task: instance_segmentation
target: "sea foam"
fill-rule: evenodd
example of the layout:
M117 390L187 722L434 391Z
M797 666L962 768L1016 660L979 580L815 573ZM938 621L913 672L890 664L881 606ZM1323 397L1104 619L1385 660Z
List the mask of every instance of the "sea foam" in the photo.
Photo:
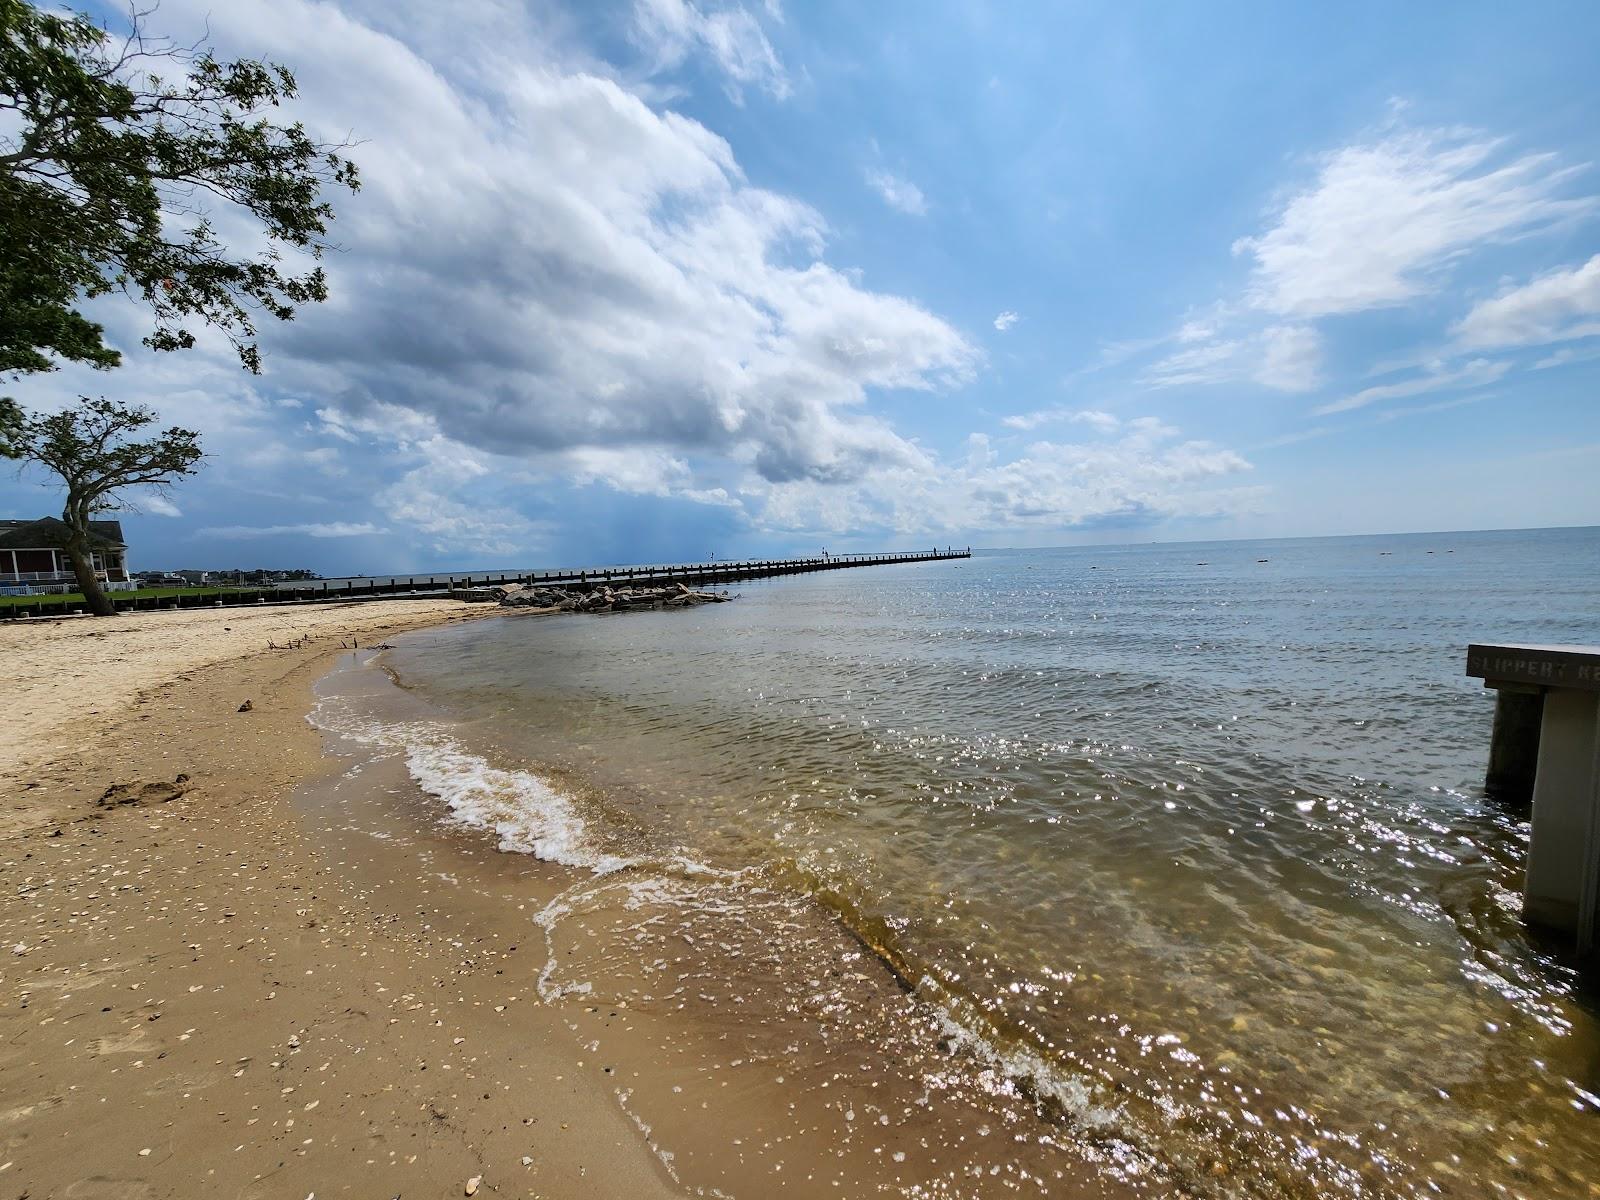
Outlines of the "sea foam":
M602 850L572 798L530 770L500 768L464 747L442 726L428 722L384 722L353 712L345 702L331 697L318 702L309 718L314 725L353 741L403 755L410 777L423 791L443 802L455 824L495 834L500 850L531 855L540 860L605 874L627 867L632 860Z

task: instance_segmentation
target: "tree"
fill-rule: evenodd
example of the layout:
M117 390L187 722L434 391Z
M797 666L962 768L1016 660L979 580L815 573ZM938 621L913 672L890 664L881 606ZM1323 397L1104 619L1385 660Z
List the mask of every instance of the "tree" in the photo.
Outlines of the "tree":
M198 471L202 456L197 433L174 426L143 442L131 439L156 422L156 414L148 409L121 405L103 398L81 397L78 407L47 415L23 415L12 443L16 456L59 474L67 489L62 520L69 527L64 546L90 610L99 617L115 614L93 568L90 522L95 514L128 507L127 497L118 495L123 489L140 486L163 490L174 481Z
M219 62L208 50L178 47L146 36L144 11L132 10L127 37L114 38L86 17L45 12L24 0L0 0L0 379L53 369L59 359L113 368L121 355L103 341L103 328L79 311L82 301L118 291L144 304L156 321L144 343L156 351L189 348L197 322L223 331L247 369L258 372L257 317L290 320L299 305L326 299L327 281L319 265L332 210L322 195L326 186L359 189L357 169L341 152L349 146L317 143L299 123L277 124L264 115L297 96L295 78L284 66L250 60ZM264 246L248 254L229 249L212 223L215 209L245 220L264 236ZM0 448L5 426L19 420L15 404L0 402Z

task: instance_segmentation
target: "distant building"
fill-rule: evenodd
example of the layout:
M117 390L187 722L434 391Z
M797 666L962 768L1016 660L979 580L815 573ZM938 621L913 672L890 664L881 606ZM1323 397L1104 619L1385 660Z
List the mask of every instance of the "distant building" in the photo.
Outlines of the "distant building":
M69 527L57 518L48 517L36 520L0 520L0 591L11 594L76 592L77 580L65 548ZM103 586L110 590L127 590L133 587L126 568L126 545L119 520L97 520L90 522L91 559Z
M161 571L147 571L138 573L133 577L137 586L143 588L179 588L188 586L188 582L180 576L174 575Z
M197 586L203 585L260 586L284 582L311 580L322 578L316 573L307 569L280 569L260 568L248 570L240 568L208 571L185 569L169 572L151 572L168 580L175 580L184 585Z

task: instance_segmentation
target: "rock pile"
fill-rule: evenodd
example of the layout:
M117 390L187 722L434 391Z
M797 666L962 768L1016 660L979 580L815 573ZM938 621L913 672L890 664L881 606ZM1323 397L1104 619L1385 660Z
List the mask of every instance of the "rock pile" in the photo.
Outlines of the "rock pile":
M596 585L584 590L520 584L509 584L493 589L500 605L511 607L528 607L594 613L646 609L687 607L704 603L721 603L733 599L729 594L693 590L679 582L658 587L613 587Z

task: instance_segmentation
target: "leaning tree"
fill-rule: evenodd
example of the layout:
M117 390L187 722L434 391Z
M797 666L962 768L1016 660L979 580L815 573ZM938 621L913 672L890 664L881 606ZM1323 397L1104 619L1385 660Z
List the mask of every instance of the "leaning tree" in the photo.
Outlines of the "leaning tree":
M53 414L23 416L13 430L13 450L22 458L58 474L67 491L62 518L67 527L64 546L91 612L98 616L113 615L115 610L99 582L92 560L91 519L97 514L127 506L126 488L164 490L169 484L196 471L203 457L196 432L174 427L138 441L138 436L156 423L156 414L148 409L126 406L101 398L81 397L78 406Z
M333 211L323 194L329 187L359 188L357 169L343 154L349 145L319 142L298 123L274 121L270 115L298 94L294 75L284 66L251 60L221 61L207 49L176 45L148 35L145 10L130 10L126 33L115 37L85 16L44 10L25 0L0 0L0 382L54 369L63 361L110 369L122 361L84 305L99 297L122 294L155 319L143 343L157 352L189 348L203 325L226 336L246 370L259 372L258 321L292 319L298 306L327 298L327 282L320 264ZM0 455L45 461L36 452L47 426L71 441L75 430L126 434L152 424L154 415L97 401L54 417L32 417L0 395ZM143 446L171 476L188 473L198 455L192 432L175 430ZM234 248L219 232L218 224L248 231L249 250ZM70 478L66 521L85 520L95 501L75 509ZM135 470L116 487L135 483L149 470ZM86 595L99 589L79 571Z
M146 12L131 11L126 35L115 38L86 17L42 11L25 0L0 0L0 373L50 370L56 358L114 367L121 356L104 342L102 327L81 312L82 301L113 292L131 296L156 318L144 344L159 351L191 347L197 324L225 333L247 369L258 371L257 318L292 319L297 305L325 300L328 290L320 259L333 212L323 193L329 185L358 189L358 170L342 153L349 145L320 143L298 123L276 123L267 115L298 95L295 77L282 65L250 60L220 61L208 51L154 40L145 33ZM247 253L229 247L217 230L218 215L253 227L261 244Z

